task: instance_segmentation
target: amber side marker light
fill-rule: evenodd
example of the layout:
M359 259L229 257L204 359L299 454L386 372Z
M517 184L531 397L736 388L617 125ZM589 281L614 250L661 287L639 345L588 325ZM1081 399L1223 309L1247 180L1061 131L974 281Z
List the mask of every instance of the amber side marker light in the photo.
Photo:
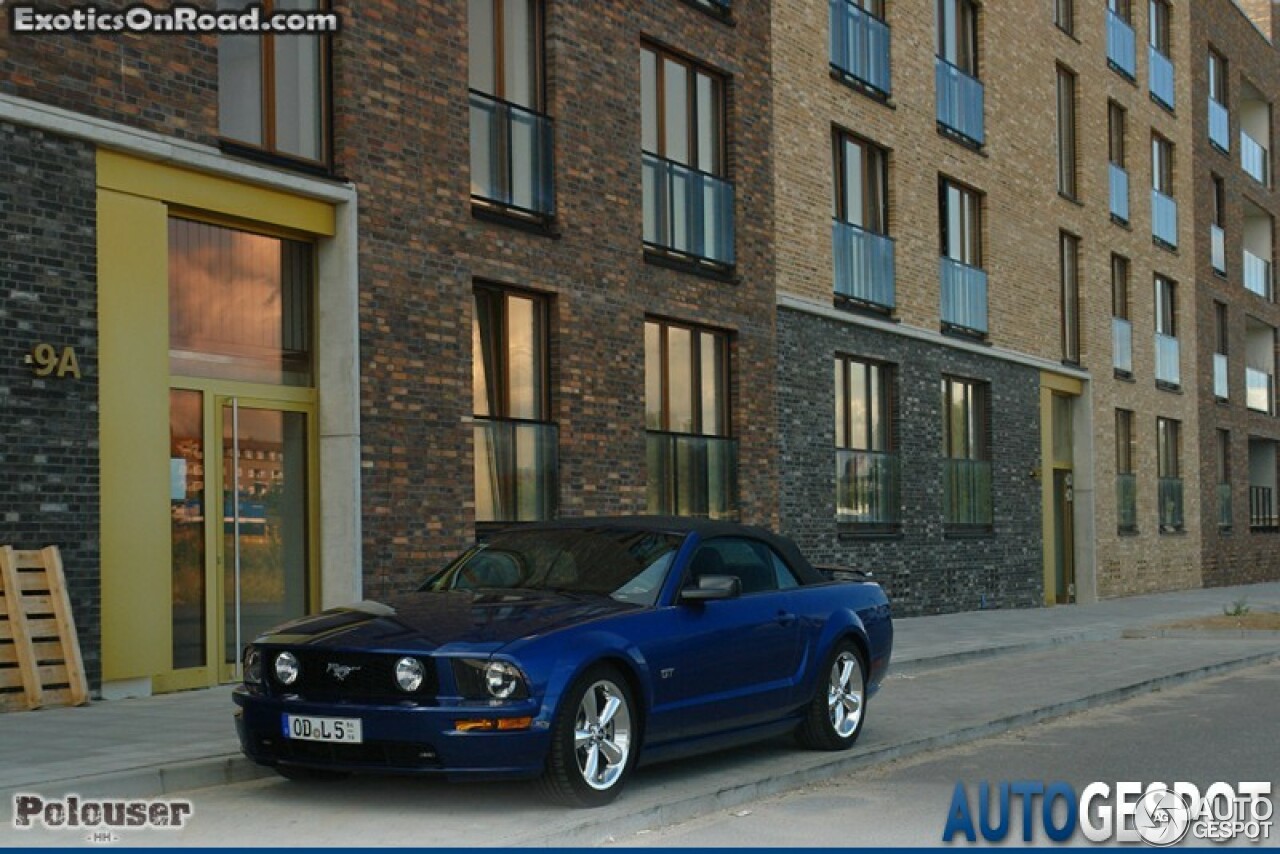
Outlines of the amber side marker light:
M460 732L483 731L507 731L528 729L532 723L532 717L520 717L516 718L488 719L473 719L459 720L455 722L455 729Z

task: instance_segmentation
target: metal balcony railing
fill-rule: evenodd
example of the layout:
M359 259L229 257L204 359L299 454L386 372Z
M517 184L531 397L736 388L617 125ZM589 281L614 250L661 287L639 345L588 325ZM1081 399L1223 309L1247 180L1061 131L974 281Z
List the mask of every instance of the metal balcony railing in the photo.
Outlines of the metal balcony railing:
M944 325L986 335L988 328L987 275L984 271L942 255L940 262L941 316Z
M1219 273L1226 274L1225 230L1220 226L1213 223L1210 227L1211 237L1211 262L1214 270Z
M1153 188L1151 195L1152 217L1152 233L1154 238L1175 249L1178 244L1178 208L1176 200Z
M1246 367L1246 404L1249 409L1269 414L1274 414L1274 378L1272 374L1265 371L1250 367Z
M900 468L898 454L860 450L836 449L836 477L837 491L836 502L837 522L886 525L898 524L900 518L899 482Z
M1272 299L1272 279L1271 264L1269 260L1258 256L1245 249L1243 253L1243 273L1245 287L1251 292L1268 300Z
M1113 369L1130 376L1133 370L1132 325L1129 320L1113 317L1112 321L1113 341Z
M728 266L734 264L734 185L724 179L649 153L643 153L644 242L652 246Z
M1228 358L1226 354L1213 353L1213 384L1215 397L1224 400L1229 399L1229 377Z
M993 520L992 489L992 465L990 461L966 459L944 459L943 464L943 484L944 522L952 524L977 525L991 525Z
M1280 527L1280 519L1277 515L1274 500L1274 491L1272 487L1250 485L1249 494L1250 528L1271 528Z
M1227 108L1212 97L1208 97L1208 114L1209 136L1210 142L1224 152L1230 152L1230 127L1229 112Z
M1136 58L1135 35L1132 27L1108 8L1107 13L1107 54L1108 64L1131 79L1136 79Z
M553 165L553 127L551 118L480 92L470 91L471 173L472 197L526 213L544 217L553 215L555 208Z
M1129 181L1127 171L1122 167L1110 162L1109 166L1110 188L1110 214L1117 220L1127 223L1129 219Z
M1175 108L1174 92L1175 80L1175 73L1173 64L1170 59L1160 52L1155 46L1149 45L1149 87L1151 95L1161 104L1171 110Z
M829 0L830 20L830 63L837 71L886 96L891 93L891 30L887 24L849 0Z
M836 294L861 303L891 309L895 307L895 262L894 241L890 238L835 219L833 224L834 288Z
M1179 341L1176 337L1155 333L1155 375L1158 382L1172 386L1180 386L1180 350Z
M476 418L473 423L476 485L476 522L518 522L554 519L558 492L558 429L556 424Z
M1227 528L1232 527L1233 523L1232 502L1232 491L1230 483L1219 483L1216 490L1217 496L1218 522L1219 527Z
M1181 478L1175 477L1160 477L1157 482L1158 490L1158 505L1160 530L1165 531L1180 531L1184 528L1183 499L1183 482Z
M1131 473L1121 473L1116 475L1117 505L1117 530L1128 532L1137 530L1137 504L1136 500L1137 488L1136 475Z
M717 519L731 519L737 516L737 441L733 439L651 431L647 435L648 491L648 509L651 514L707 517Z
M935 57L935 71L937 94L936 120L943 127L980 146L985 143L984 117L984 87L982 82L940 57Z
M1242 130L1240 135L1241 143L1241 163L1243 170L1257 181L1265 186L1269 186L1269 150L1247 133Z

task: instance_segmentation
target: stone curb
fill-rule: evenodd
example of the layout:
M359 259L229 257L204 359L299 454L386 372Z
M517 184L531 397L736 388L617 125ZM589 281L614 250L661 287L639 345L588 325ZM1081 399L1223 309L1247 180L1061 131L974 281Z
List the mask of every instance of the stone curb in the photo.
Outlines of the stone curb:
M1064 645L1112 640L1125 636L1120 628L1095 628L1040 637L1032 640L989 646L943 654L933 654L916 657L894 657L891 663L890 674L895 675L920 673L978 661L999 656L1039 651Z

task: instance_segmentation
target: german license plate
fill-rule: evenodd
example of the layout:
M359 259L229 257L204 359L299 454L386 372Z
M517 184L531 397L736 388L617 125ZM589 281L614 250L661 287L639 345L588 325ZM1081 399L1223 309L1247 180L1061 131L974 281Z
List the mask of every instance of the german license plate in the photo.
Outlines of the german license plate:
M287 739L339 743L362 743L362 721L358 719L322 717L286 714L282 715L284 735Z

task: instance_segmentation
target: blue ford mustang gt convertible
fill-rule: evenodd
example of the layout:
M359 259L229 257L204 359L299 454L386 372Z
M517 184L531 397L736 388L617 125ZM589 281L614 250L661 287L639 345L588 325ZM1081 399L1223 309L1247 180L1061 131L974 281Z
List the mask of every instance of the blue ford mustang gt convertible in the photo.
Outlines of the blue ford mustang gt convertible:
M854 744L865 721L866 703L888 671L892 642L890 607L882 588L853 572L838 581L808 563L791 541L755 527L698 520L637 517L554 522L513 529L469 550L413 591L382 604L367 602L290 622L256 638L243 653L244 682L235 691L237 727L244 754L292 779L332 779L353 771L437 774L460 778L539 778L553 799L579 806L603 805L616 797L636 762L653 762L793 731L810 749L839 750Z

